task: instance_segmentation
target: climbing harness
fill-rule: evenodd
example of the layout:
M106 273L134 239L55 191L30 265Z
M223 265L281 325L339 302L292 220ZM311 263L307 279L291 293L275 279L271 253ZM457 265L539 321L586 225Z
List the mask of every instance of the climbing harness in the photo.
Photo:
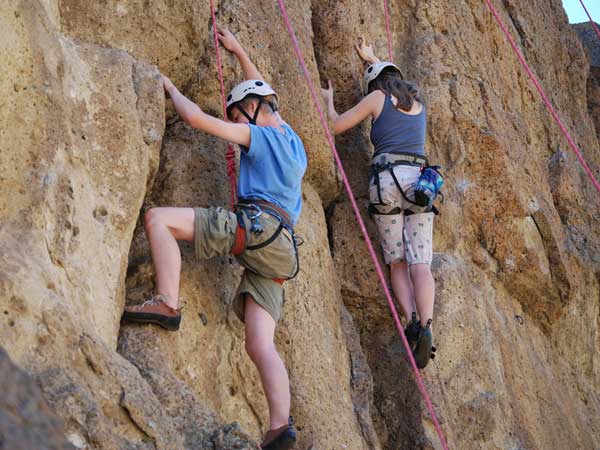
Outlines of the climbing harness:
M490 0L484 0L506 37L517 56L521 64L538 91L549 111L559 126L569 145L576 155L583 168L591 180L595 188L600 194L600 183L597 181L582 155L581 152L570 135L545 93L526 61L523 55L516 45L508 30Z
M384 212L377 208L377 206L386 204L382 201L380 178L380 174L385 171L389 172L397 188L405 200L415 206L411 209L407 209L403 212L408 215L432 211L435 215L439 215L439 210L431 204L438 194L444 181L439 172L440 166L429 166L426 157L408 153L400 153L398 154L383 154L375 157L370 167L370 179L377 188L378 203L370 203L368 209L370 215L396 215L402 213L401 208L395 208L390 211ZM408 196L397 179L394 168L401 165L417 166L421 168L421 174L415 185L413 200Z
M363 221L347 176L346 175L322 109L321 103L300 49L299 44L282 0L277 0L282 16L290 37L298 61L309 89L327 139L338 168L353 210L374 264L380 282L393 317L396 328L405 348L410 363L413 369L418 387L422 395L441 443L444 450L449 450L434 409L426 390L420 373L407 340L382 269ZM391 57L391 43L388 37L388 43ZM386 4L386 15L387 13L387 2Z
M247 251L251 251L258 250L267 246L274 242L285 229L288 232L292 240L296 262L296 268L293 274L286 278L276 278L275 281L292 279L297 276L300 267L299 263L298 246L302 245L303 241L295 235L294 229L291 221L287 213L281 208L268 201L256 198L240 198L235 206L235 212L237 219L236 237L231 252L235 257ZM258 237L264 233L263 227L260 223L259 219L264 214L269 215L277 220L279 224L273 234L258 244L248 245L248 239L246 229L246 219L250 220L250 233ZM246 267L248 270L255 271L250 267Z

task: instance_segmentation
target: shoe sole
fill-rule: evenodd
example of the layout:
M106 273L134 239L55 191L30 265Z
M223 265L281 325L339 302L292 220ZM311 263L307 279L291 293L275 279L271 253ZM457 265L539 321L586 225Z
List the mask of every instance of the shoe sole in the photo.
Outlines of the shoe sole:
M431 358L433 343L433 339L431 330L424 328L421 332L413 355L418 368L423 370L427 365Z
M410 347L412 351L414 351L417 344L420 331L420 330L416 332L416 336L415 337L415 333L407 333L405 329L405 336Z
M408 340L409 346L412 352L414 352L416 349L416 345L417 347L418 340Z
M175 317L171 318L159 315L146 313L131 313L125 312L122 317L121 321L127 323L154 324L161 326L161 327L170 331L177 331L180 326L181 317Z

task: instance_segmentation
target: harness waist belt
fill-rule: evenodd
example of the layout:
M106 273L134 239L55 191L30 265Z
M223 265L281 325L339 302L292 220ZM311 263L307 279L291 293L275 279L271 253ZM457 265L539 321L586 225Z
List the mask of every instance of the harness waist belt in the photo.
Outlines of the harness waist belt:
M374 157L371 163L371 166L385 166L388 164L392 164L392 165L405 163L423 166L423 165L427 165L427 158L423 156L407 153L401 153L397 154L393 153L384 153Z
M249 205L253 204L260 207L265 213L278 217L283 223L287 227L291 230L293 230L293 225L288 213L280 207L268 201L260 199L255 199L241 198L237 200L240 205Z

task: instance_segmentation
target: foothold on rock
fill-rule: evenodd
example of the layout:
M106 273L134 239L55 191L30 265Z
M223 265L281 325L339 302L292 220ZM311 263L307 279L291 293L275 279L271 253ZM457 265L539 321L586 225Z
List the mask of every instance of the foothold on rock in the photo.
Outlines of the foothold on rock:
M520 315L515 315L515 318L520 325L523 325L524 323L524 318Z
M200 318L204 326L207 326L208 324L208 320L206 316L202 313L199 313Z

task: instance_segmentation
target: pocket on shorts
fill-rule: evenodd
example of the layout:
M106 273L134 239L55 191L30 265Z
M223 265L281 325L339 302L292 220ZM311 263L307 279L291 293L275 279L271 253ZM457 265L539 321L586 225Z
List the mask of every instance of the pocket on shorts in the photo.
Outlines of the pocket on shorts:
M210 258L216 256L223 256L229 254L235 239L235 229L237 225L237 220L235 214L220 207L211 207L209 208L194 208L194 245L196 258L201 260Z

